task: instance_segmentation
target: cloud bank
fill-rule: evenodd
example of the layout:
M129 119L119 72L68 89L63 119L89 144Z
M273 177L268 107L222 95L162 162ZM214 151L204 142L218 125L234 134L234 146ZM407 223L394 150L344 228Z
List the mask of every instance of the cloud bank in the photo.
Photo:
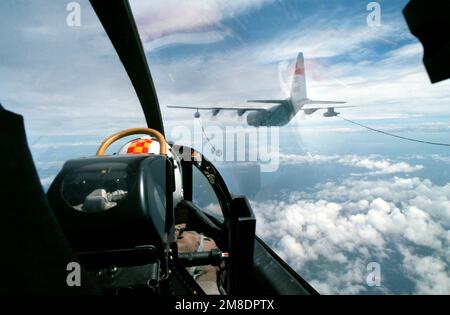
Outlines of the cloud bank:
M386 158L382 158L375 156L367 157L355 155L326 155L314 154L316 155L309 154L305 155L289 154L280 154L280 162L284 164L305 164L303 163L311 164L332 163L366 169L372 171L368 173L356 174L353 175L383 175L399 173L412 173L423 169L423 165L411 165L405 161L397 162Z
M253 208L257 216L257 232L274 247L279 254L322 293L332 294L389 293L450 294L449 252L450 236L450 185L440 186L434 185L428 180L395 177L390 180L366 180L351 178L340 183L330 182L317 186L314 193L295 192L289 194L281 201L273 201L262 203L253 202ZM381 265L382 279L381 287L373 289L366 284L366 265L370 262L376 262ZM412 290L407 286L401 287L401 282L412 282Z

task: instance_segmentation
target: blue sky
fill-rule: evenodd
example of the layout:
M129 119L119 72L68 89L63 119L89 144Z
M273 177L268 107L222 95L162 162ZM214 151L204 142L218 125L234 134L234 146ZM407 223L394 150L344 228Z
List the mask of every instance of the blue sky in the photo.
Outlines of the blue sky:
M358 108L342 109L342 116L397 134L432 141L448 142L450 129L450 80L431 85L422 62L423 48L408 31L401 12L407 1L381 1L381 27L369 28L366 22L368 1L351 0L315 1L274 0L192 1L179 0L147 1L131 0L132 6L154 79L169 138L178 140L176 127L185 126L191 131L196 125L190 111L169 110L164 105L211 105L244 104L247 99L288 97L293 64L299 50L305 54L308 93L310 98L344 100ZM303 276L323 293L450 293L449 255L450 231L450 154L447 148L404 142L365 130L337 119L326 119L318 113L305 117L299 114L289 125L280 129L280 168L274 173L261 174L261 191L250 197L258 219L258 233ZM48 186L66 159L93 155L103 137L121 129L145 125L141 109L128 78L87 0L78 1L82 8L81 27L73 28L66 26L66 2L9 0L0 2L0 102L8 109L24 115L31 148L44 186ZM256 129L246 129L245 118L237 118L234 113L222 113L213 119L208 113L201 118L206 131L213 139L214 127L237 126L250 133ZM381 264L383 280L380 288L370 288L365 284L366 265L374 261ZM224 176L229 179L233 192L241 194L243 187L232 183L232 167L223 167ZM213 158L208 145L203 143L204 153ZM217 135L212 141L217 145L221 142ZM194 146L202 149L202 143L194 142Z

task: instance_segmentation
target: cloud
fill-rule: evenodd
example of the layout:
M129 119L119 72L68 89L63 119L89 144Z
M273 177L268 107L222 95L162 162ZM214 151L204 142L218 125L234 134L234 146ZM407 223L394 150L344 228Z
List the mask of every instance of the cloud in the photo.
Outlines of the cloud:
M450 163L450 157L446 156L444 156L437 154L432 154L431 157L431 159L438 161L441 161L446 163Z
M374 171L368 174L373 175L378 175L400 173L409 173L421 170L424 167L421 165L417 165L413 166L405 162L400 162L394 163L386 159L382 160L376 160L368 158L363 158L356 156L347 156L336 161L341 164L346 165L364 168Z
M324 293L424 293L450 294L450 275L446 267L449 262L448 248L450 240L450 185L442 186L433 185L430 181L417 178L408 179L396 177L388 180L364 180L352 178L339 183L330 182L317 186L314 193L296 192L286 195L283 201L252 202L257 218L257 231L260 236L271 244L279 254L303 276ZM381 265L382 275L382 287L374 291L366 285L365 279L367 275L366 265L370 262L377 262ZM406 281L413 282L415 290L400 286ZM429 204L421 203L421 197L430 200ZM418 262L422 264L420 268L415 267Z
M259 7L274 0L257 0L253 1L239 0L232 1L220 0L207 1L195 0L189 2L181 0L147 1L136 1L132 0L131 6L138 25L141 37L146 44L156 39L179 33L184 33L199 30L223 29L224 27L220 24L226 19L235 18L249 10Z
M43 186L44 191L47 191L49 187L53 181L56 176L47 176L49 177L45 177L40 180L41 181L41 185Z
M317 163L331 162L339 159L339 155L330 155L308 154L304 155L294 154L286 154L280 153L280 162L287 164Z
M165 48L176 45L195 44L209 44L217 42L223 41L228 34L215 31L208 31L210 32L189 33L177 34L173 34L162 37L154 40L150 42L145 42L144 45L145 51L148 52L153 51L157 49Z
M446 164L450 163L450 156L439 154L409 154L411 155L406 155L402 157L403 159L414 160L431 160L446 163Z
M309 283L322 294L329 295L333 294L352 295L359 294L367 289L365 283L367 275L366 266L367 262L362 261L359 259L355 259L354 261L350 262L338 273L331 272L327 270L323 271L326 282L322 282L317 280L313 280Z
M403 265L405 270L411 278L421 279L415 285L416 294L448 294L450 291L450 278L448 270L448 259L446 264L446 262L438 258L430 256L421 257L414 254L407 247L401 246L399 248L403 256Z
M412 57L414 58L423 54L423 48L421 44L419 43L413 43L411 44L407 44L401 47L391 51L387 54L390 58L407 58Z
M373 172L353 175L383 175L399 173L409 173L418 171L423 169L423 165L411 165L405 162L395 162L389 159L374 156L370 157L366 157L355 155L346 155L342 156L338 155L322 155L314 154L316 155L309 154L305 155L289 154L280 154L280 162L286 164L302 164L306 163L311 164L334 163L342 165L349 166L371 170Z
M65 161L38 161L34 163L36 164L35 165L38 170L40 170L57 169L62 167ZM42 180L45 182L46 182L44 179ZM51 179L47 179L47 181L49 180Z
M99 145L99 141L67 141L65 142L60 142L44 143L40 143L32 144L31 147L33 149L51 149L67 147L82 146L97 146Z
M382 43L393 48L397 46L399 41L409 37L404 24L400 21L395 21L391 20L380 28L370 28L364 22L364 15L359 15L355 17L343 20L339 24L338 20L343 16L342 12L331 10L328 15L327 22L324 21L323 15L312 16L308 17L309 25L301 25L300 29L295 28L279 39L279 46L271 45L274 43L268 43L262 53L262 58L268 61L278 61L290 59L297 54L300 46L306 56L310 56L314 58L329 58L339 56L353 57L360 60L363 54L372 54L371 50L368 46ZM307 27L308 31L304 31Z

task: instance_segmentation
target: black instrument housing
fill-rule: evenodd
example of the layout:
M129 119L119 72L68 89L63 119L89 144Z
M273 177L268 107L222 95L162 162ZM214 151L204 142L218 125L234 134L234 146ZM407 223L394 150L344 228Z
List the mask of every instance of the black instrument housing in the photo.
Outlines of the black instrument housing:
M93 252L128 249L140 246L154 246L157 260L166 260L167 252L173 239L173 213L172 196L174 184L173 179L173 161L165 156L157 155L141 155L131 156L115 156L86 158L67 161L49 189L47 196L57 218L72 248L77 252ZM125 173L128 183L128 189L126 197L114 207L101 212L87 213L76 209L69 204L64 194L65 189L76 189L64 181L73 174L82 174L88 171L103 174L114 168L120 169L121 174ZM164 202L155 204L155 198ZM80 184L76 182L73 186Z

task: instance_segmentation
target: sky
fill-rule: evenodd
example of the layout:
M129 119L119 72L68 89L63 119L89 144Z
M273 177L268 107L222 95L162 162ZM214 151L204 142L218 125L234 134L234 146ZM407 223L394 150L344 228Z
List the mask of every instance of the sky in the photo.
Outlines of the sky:
M410 34L401 12L407 1L378 1L381 8L381 26L370 27L367 22L369 1L353 0L314 1L310 0L223 0L205 1L161 0L151 1L131 0L131 4L155 84L168 138L178 143L193 145L216 162L234 194L247 193L257 217L257 233L302 276L323 294L450 294L449 252L450 232L450 153L447 148L407 142L370 132L337 118L327 119L318 112L311 116L297 115L290 124L279 129L278 151L274 152L278 166L274 172L253 174L254 168L247 168L245 163L223 162L201 135L201 125L213 145L227 152L224 138L241 133L249 136L260 131L246 126L244 118L232 113L220 113L216 118L206 113L196 122L191 111L168 109L165 105L244 105L248 99L275 99L288 97L296 55L301 51L305 57L308 98L342 100L355 107L341 110L342 116L373 127L404 136L437 142L450 142L450 80L431 85L422 62L423 50L417 39ZM102 138L121 129L146 125L137 97L122 66L88 1L79 1L81 12L81 26L69 27L66 22L68 2L8 0L0 2L0 101L5 108L24 115L29 142L43 186L47 189L66 159L93 155ZM381 266L381 286L372 287L367 284L368 266L373 261ZM248 182L237 180L236 169L248 171L258 189L249 191ZM248 150L258 149L256 143L250 143ZM238 129L226 131L230 126Z

